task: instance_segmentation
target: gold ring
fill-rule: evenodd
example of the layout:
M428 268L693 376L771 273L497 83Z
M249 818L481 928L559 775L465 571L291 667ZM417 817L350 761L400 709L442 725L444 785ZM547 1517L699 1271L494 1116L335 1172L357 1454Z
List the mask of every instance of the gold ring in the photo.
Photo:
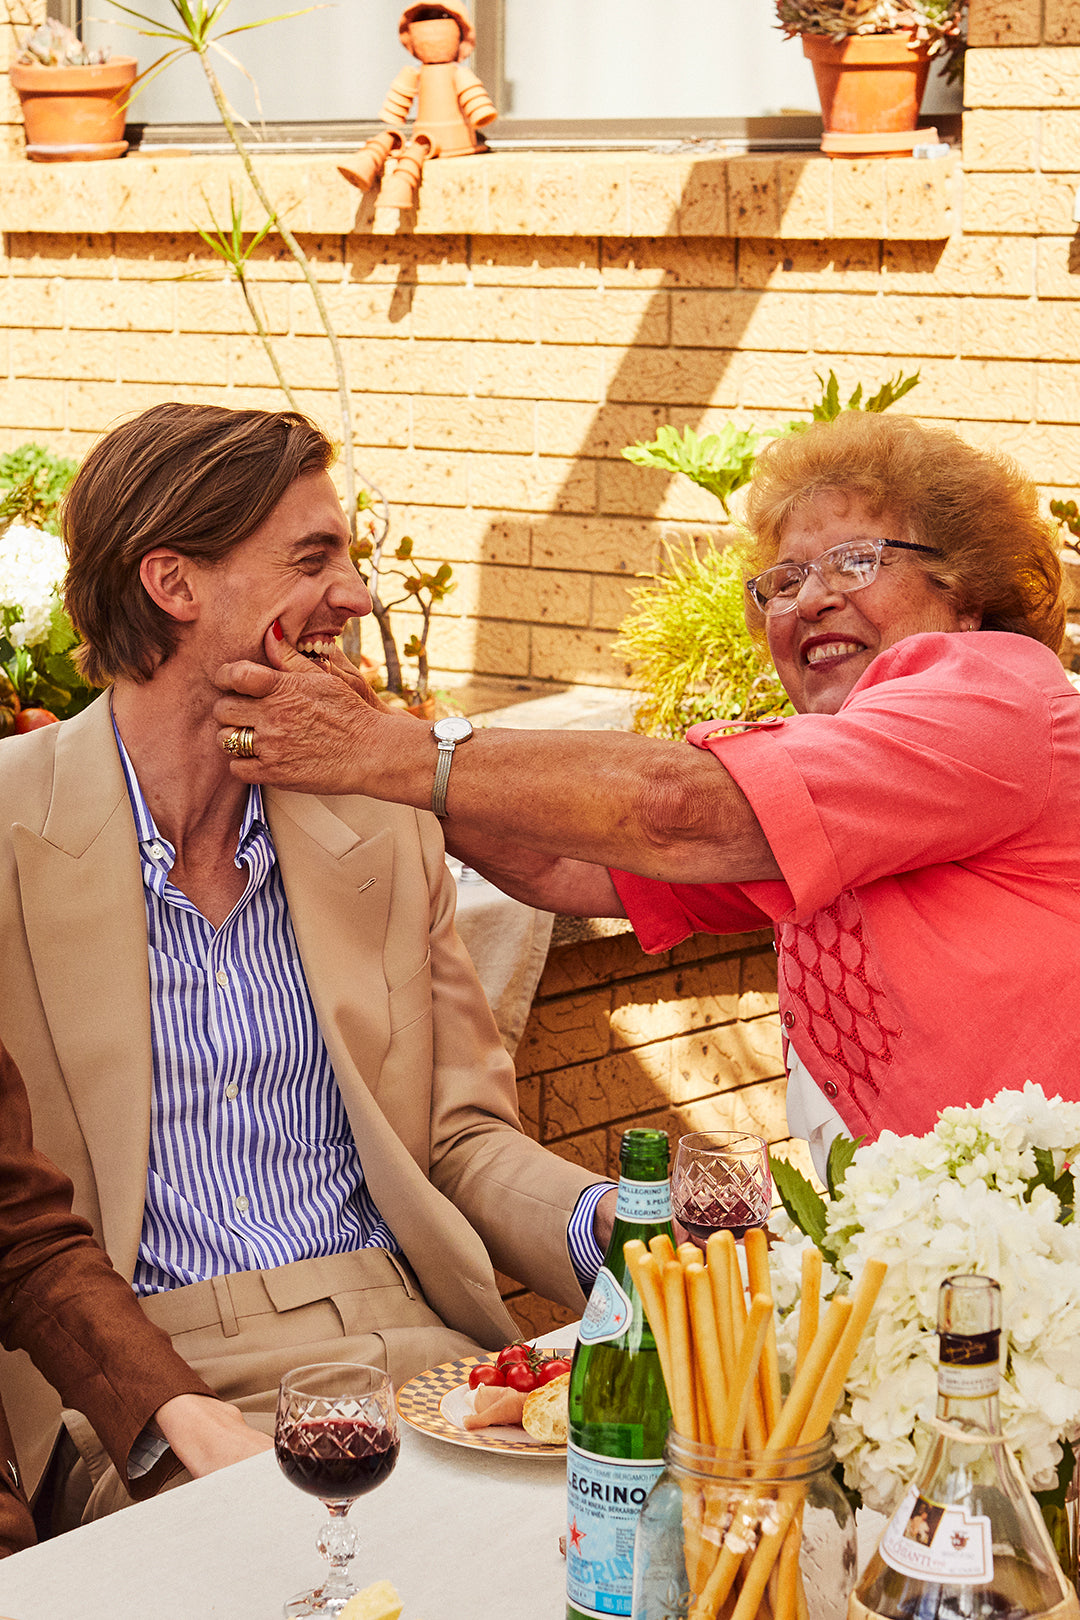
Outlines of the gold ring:
M223 751L235 758L255 758L254 739L254 729L248 726L235 728L222 742Z

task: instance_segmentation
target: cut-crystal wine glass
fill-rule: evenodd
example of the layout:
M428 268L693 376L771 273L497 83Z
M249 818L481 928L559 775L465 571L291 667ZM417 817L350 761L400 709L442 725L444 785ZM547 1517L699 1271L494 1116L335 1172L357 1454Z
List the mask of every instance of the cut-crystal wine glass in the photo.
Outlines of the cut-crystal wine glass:
M749 1227L763 1226L768 1219L772 1195L772 1182L767 1145L763 1137L741 1132L700 1132L685 1135L679 1140L672 1176L672 1207L674 1218L685 1228L695 1243L703 1247L710 1234L727 1228L739 1239Z

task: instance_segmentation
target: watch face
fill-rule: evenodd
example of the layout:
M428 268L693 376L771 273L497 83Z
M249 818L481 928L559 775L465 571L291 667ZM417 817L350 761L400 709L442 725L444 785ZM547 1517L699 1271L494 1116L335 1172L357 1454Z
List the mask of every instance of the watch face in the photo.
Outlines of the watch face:
M470 721L463 717L449 717L437 721L432 728L437 741L442 742L459 742L465 740L473 734L473 727Z

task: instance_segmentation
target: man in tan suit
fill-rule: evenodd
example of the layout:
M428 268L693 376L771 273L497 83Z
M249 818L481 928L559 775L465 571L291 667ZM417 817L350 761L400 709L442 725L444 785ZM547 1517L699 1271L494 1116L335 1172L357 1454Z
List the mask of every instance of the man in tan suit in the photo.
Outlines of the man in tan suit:
M304 1362L343 1357L386 1365L395 1378L516 1334L498 1293L492 1265L578 1311L609 1213L596 1178L526 1139L518 1121L514 1075L452 922L454 898L435 817L361 798L327 799L249 789L231 776L212 714L215 673L227 659L260 657L267 632L316 658L370 599L348 556L349 531L328 475L332 447L310 423L292 414L160 406L111 433L89 454L66 501L67 604L82 635L87 678L111 689L79 717L0 747L0 1033L25 1075L40 1145L75 1182L75 1201L152 1317L213 1389L252 1413L269 1414L281 1373ZM29 1421L19 1447L40 1466L57 1430L38 1389L8 1403ZM88 1516L118 1500L89 1425L67 1424L96 1488Z

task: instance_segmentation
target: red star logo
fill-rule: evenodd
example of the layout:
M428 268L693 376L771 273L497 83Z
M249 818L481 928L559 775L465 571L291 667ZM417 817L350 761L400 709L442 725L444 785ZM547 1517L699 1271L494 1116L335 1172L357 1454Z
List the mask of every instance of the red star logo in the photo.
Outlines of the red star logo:
M580 1552L583 1540L585 1539L586 1533L580 1530L576 1523L576 1515L569 1527L569 1533L570 1545L575 1552Z

